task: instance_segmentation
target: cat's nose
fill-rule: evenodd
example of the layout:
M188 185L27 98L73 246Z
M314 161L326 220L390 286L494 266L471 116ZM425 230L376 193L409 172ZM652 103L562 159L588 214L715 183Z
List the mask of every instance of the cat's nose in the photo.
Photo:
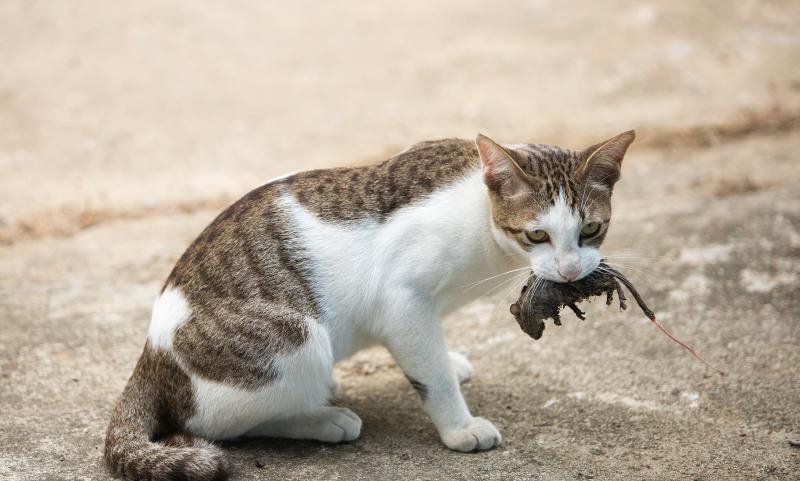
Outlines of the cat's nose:
M579 276L581 272L580 265L570 265L565 267L559 266L557 270L562 277L568 281L572 281L576 280Z

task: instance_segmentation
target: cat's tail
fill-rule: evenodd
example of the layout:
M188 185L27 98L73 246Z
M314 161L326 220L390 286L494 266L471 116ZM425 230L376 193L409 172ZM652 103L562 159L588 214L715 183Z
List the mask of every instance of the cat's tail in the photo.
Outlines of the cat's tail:
M153 373L148 371L154 368L149 349L145 346L145 350L115 408L106 433L105 450L105 459L114 474L125 479L159 481L222 481L228 478L227 464L222 450L207 440L186 434L176 434L154 442L158 435L166 431L165 426L170 420L164 418L169 410L164 404L153 379Z

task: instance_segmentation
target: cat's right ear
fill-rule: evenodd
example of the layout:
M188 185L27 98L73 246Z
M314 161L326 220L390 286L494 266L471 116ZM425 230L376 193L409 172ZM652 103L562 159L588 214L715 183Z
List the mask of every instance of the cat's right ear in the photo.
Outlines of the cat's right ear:
M512 157L508 151L488 137L479 133L476 138L476 144L483 167L484 182L490 190L506 197L512 197L526 189L525 174Z
M628 148L635 139L635 132L632 130L622 133L606 141L588 148L582 152L584 159L578 173L588 182L611 191L620 177L621 167L623 160Z

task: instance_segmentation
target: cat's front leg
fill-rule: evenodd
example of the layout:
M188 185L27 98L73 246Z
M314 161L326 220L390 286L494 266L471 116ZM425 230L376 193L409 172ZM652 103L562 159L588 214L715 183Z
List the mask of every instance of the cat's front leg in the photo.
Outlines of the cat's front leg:
M501 443L501 435L491 422L485 419L471 415L460 391L458 376L445 345L439 320L433 316L427 316L415 311L403 317L404 321L388 334L386 345L412 385L420 395L425 410L435 425L444 444L451 449L465 452L491 449Z

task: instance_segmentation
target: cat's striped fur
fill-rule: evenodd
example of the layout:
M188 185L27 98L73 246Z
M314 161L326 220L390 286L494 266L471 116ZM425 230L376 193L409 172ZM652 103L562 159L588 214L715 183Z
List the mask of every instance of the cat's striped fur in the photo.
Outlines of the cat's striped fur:
M129 479L168 480L217 480L226 478L227 466L221 451L207 440L263 435L337 441L353 440L360 434L361 420L347 409L329 406L332 364L365 346L379 343L387 346L421 397L445 444L455 450L489 449L501 441L498 432L488 421L471 416L459 392L458 381L469 377L472 368L463 356L446 353L438 324L439 316L470 299L453 288L527 262L545 276L559 276L562 261L581 252L596 252L610 220L610 195L625 151L634 137L631 131L581 152L530 143L503 148L481 135L476 143L454 139L420 143L376 166L308 171L273 181L250 192L219 215L186 250L170 274L156 303L145 349L115 409L107 432L105 456L113 472ZM576 225L589 218L604 222L602 233L578 246L570 240ZM553 230L550 250L527 242L525 232L539 225ZM592 269L595 253L584 256L572 271Z

